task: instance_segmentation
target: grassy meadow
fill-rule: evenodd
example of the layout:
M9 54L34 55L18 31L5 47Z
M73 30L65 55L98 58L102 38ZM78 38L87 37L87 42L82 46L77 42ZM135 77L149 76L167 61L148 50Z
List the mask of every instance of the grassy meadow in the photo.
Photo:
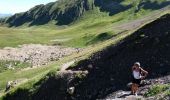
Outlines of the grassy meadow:
M109 14L104 12L100 12L99 9L95 8L97 9L85 13L85 15L73 23L69 25L59 26L54 25L54 22L52 21L45 25L33 26L29 27L28 28L27 23L21 26L8 28L9 27L0 26L0 48L7 47L17 47L18 45L34 43L32 44L46 44L55 45L57 44L66 46L79 47L84 47L88 45L94 44L98 42L106 40L117 34L117 33L125 31L120 28L115 28L115 26L122 25L120 24L126 23L135 19L137 19L141 17L145 17L143 16L146 15L151 11L142 11L135 15L131 14L134 11L131 9L126 11L115 15L113 16L109 16Z

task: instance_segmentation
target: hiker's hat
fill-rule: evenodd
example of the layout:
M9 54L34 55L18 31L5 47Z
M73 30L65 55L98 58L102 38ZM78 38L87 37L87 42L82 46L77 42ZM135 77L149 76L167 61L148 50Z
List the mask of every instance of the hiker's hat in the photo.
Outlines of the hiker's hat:
M140 63L139 62L135 62L134 65L136 65L140 66Z

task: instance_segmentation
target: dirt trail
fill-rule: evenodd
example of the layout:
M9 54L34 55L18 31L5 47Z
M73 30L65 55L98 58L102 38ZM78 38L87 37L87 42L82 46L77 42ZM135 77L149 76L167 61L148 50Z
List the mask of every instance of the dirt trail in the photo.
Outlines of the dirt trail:
M167 11L170 7L170 6L163 8L159 11L157 11L153 13L150 15L144 17L144 18L131 21L131 22L121 24L117 26L113 27L114 29L125 30L132 30L137 28L149 21L152 21L158 18L162 13L163 12Z

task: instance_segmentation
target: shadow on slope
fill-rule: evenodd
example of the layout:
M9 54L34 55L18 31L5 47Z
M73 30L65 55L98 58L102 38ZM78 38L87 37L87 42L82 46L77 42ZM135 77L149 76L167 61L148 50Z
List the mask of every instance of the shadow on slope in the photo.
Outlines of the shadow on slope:
M55 20L57 25L65 25L69 24L78 18L87 10L89 10L91 5L88 0L57 0L59 1L49 3L45 5L41 4L42 5L38 5L32 8L26 12L16 14L12 16L5 20L5 23L8 23L10 27L14 26L16 27L22 25L26 23L29 23L29 26L37 25L41 25L46 24L50 21L51 21Z
M136 12L140 10L141 8L146 9L157 10L165 7L170 5L170 1L165 1L161 3L159 3L156 1L153 2L149 1L141 1L141 2L138 6L138 8Z
M114 0L95 0L94 3L95 5L100 7L101 11L104 11L109 12L109 15L113 15L118 13L121 12L122 12L131 8L132 7L131 3L130 5L122 5L121 2L125 1L123 0L116 0L118 1Z
M143 6L144 9L148 9L157 10L167 6L170 5L170 1L166 1L159 4L159 3L155 1L156 2L147 1L142 3L141 2L140 6Z
M89 100L100 99L104 98L109 94L113 92L118 90L122 90L126 89L126 85L131 79L131 67L133 63L137 61L141 62L142 67L146 69L149 73L149 78L156 78L160 76L165 76L170 74L170 35L170 14L167 14L149 24L146 25L140 29L130 36L126 38L119 43L115 45L109 47L102 51L95 54L90 58L82 61L78 63L78 65L73 68L69 68L73 71L81 70L83 71L88 70L88 74L85 75L85 77L81 77L78 73L78 79L71 75L74 74L69 74L64 77L54 76L49 77L42 83L37 83L42 85L35 92L27 94L27 91L19 94L18 95L16 91L13 95L8 95L4 98L7 100L22 100L16 98L24 98L21 96L29 96L34 100L53 100L57 99L68 100L72 99L83 100ZM68 96L67 89L69 86L74 86L75 90L74 94ZM70 79L72 80L70 84Z
M78 64L78 66L71 70L88 70L89 72L88 76L84 79L84 81L80 84L76 86L76 92L74 95L75 98L80 99L90 99L103 98L108 94L117 90L126 88L126 84L131 81L131 67L133 63L137 61L141 62L143 68L144 67L149 73L149 78L154 78L170 74L170 40L170 14L163 16L159 19L147 25L140 29L130 36L123 40L118 44L114 46L109 47L103 51L99 53L95 54L88 60L83 61ZM80 97L77 96L80 95Z
M16 90L15 93L9 94L7 94L4 98L3 96L3 100L31 100L30 95L31 95L31 91L30 93L28 89L24 89L20 88Z
M43 78L38 82L34 84L32 89L26 89L20 88L16 90L17 91L11 93L7 93L7 95L3 97L3 100L68 100L68 98L72 99L70 95L67 91L69 88L75 85L74 83L79 83L87 73L82 71L74 71L76 72L68 71L64 71L62 72L57 73L55 72L51 72L46 75L47 76Z

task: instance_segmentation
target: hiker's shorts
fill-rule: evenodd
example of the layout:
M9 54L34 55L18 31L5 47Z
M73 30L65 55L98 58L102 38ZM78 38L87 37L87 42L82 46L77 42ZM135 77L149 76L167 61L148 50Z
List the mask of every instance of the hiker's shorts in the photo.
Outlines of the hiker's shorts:
M134 83L140 85L141 81L141 79L137 79L133 78L132 83Z

